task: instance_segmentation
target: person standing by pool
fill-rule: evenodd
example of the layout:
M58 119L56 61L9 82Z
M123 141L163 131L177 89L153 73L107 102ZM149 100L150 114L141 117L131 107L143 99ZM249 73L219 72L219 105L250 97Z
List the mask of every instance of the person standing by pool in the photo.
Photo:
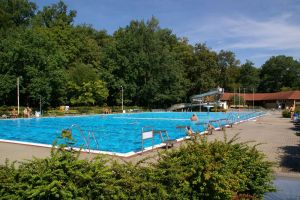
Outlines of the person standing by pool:
M27 108L24 108L24 109L23 113L24 117L28 117L28 113Z
M28 119L31 115L31 111L33 111L27 106L24 110L24 112L23 110L24 117L28 117Z
M17 118L18 115L16 109L14 107L11 113L11 117L13 118Z
M189 119L192 121L198 121L198 116L197 118L196 114L193 114L191 118Z
M295 107L293 106L291 106L289 110L290 114L291 121L292 120L293 120L294 113L295 111Z
M32 109L29 107L27 107L27 109L28 119L31 115Z
M195 134L193 130L192 130L190 126L187 126L186 129L186 134L191 137L195 136Z
M211 135L213 133L214 127L211 123L208 123L207 130L209 135Z

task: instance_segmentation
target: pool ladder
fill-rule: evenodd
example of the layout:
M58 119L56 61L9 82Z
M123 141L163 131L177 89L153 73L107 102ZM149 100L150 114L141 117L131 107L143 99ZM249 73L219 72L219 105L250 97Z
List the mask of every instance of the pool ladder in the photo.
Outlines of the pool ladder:
M91 149L90 147L91 139L94 140L94 141L96 145L96 149L99 150L99 145L97 140L95 136L93 131L87 131L87 134L84 134L84 132L81 128L80 125L76 124L72 124L68 130L73 134L73 130L76 129L78 130L80 134L84 141L84 144L89 153L90 153Z

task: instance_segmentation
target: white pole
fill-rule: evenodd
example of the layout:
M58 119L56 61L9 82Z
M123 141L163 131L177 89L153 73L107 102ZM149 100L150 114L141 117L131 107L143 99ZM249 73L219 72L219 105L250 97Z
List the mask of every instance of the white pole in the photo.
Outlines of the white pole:
M121 85L121 92L122 104L122 113L123 111L123 87Z
M245 110L245 88L243 88L244 90L244 98L243 107Z
M236 108L235 105L235 94L236 96L235 91L235 87L234 89L234 110Z
M254 88L252 88L253 92L252 96L253 100L253 112L254 110Z
M240 111L240 86L239 88L239 113Z
M41 94L40 97L40 115L43 113L41 112L42 110L41 106L42 108L41 103Z
M19 103L19 77L17 77L17 106L18 106L17 110L18 116L20 112Z

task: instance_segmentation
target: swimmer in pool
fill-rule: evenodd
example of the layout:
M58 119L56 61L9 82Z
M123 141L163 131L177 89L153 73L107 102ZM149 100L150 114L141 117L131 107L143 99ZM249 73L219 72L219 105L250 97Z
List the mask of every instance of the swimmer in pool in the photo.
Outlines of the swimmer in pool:
M192 121L198 121L198 116L197 118L196 114L193 114L191 118L189 119Z

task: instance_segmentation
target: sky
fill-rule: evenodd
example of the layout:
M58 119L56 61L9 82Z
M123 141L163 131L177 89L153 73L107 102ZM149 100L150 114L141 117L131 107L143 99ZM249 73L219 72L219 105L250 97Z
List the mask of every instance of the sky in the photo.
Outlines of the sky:
M153 16L159 20L159 24L161 28L168 28L178 37L184 37L188 38L190 44L204 43L214 51L227 50L234 52L237 58L243 63L247 60L251 61L258 67L265 63L271 56L281 55L292 56L299 61L300 58L300 0L66 0L64 1L68 8L77 11L77 15L74 24L88 24L98 30L106 30L110 35L119 28L127 26L131 20L148 20ZM41 10L44 6L59 2L58 0L33 0Z

